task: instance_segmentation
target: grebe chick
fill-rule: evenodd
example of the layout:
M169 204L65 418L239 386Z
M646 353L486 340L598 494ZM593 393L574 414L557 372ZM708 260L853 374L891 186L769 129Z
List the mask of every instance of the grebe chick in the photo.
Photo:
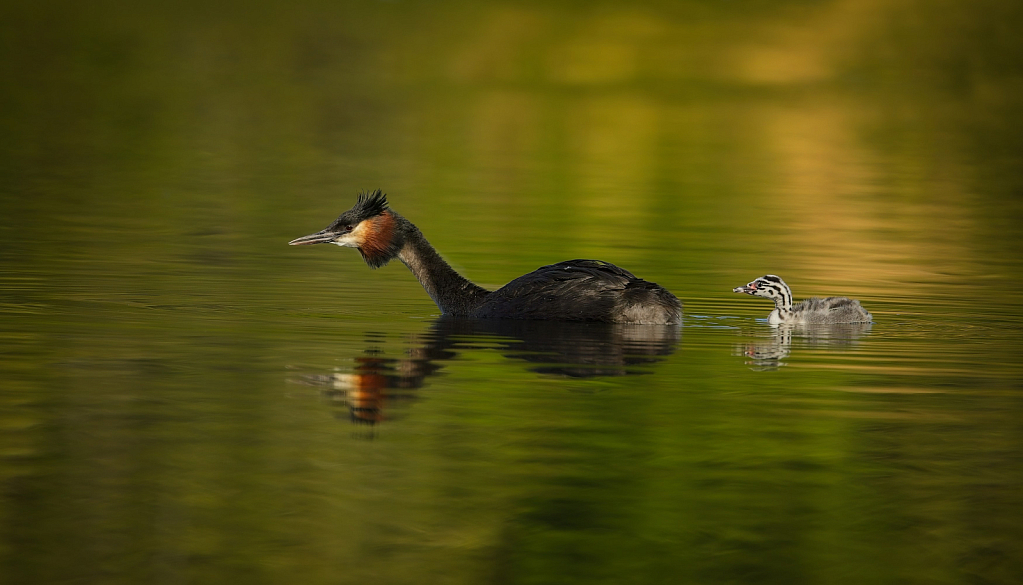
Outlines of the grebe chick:
M791 290L781 278L775 275L766 275L756 279L744 286L734 288L733 292L758 296L774 300L775 308L769 315L768 320L770 324L826 324L849 323L868 323L872 321L872 315L860 305L859 301L844 297L830 297L824 298L812 297L793 306Z
M552 320L674 325L681 323L682 303L671 293L659 285L638 278L629 272L609 263L593 260L573 260L545 266L512 281L496 291L488 291L460 275L444 261L415 225L389 208L385 194L379 191L360 194L354 207L343 213L323 231L292 240L289 245L301 245L327 243L356 248L370 267L377 268L396 258L406 265L445 315L473 318Z

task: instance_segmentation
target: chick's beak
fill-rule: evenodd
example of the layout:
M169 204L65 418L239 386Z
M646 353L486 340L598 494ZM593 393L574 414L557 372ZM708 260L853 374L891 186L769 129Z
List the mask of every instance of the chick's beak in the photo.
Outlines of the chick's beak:
M733 289L733 293L739 293L752 294L756 289L747 284Z
M333 242L337 235L337 234L328 230L322 230L322 231L295 239L289 242L289 245L307 245Z

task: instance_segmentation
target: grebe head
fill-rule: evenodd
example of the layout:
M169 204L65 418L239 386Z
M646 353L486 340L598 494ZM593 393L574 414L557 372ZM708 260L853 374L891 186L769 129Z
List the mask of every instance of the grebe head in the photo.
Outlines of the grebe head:
M379 189L370 193L361 193L355 205L343 213L324 230L290 241L288 245L303 245L329 243L345 247L352 247L359 250L367 264L375 268L383 265L396 256L403 242L400 230L396 229L399 223L399 216L389 209L386 197Z
M733 293L742 293L771 299L776 301L791 297L788 287L781 278L775 275L765 275L754 280L743 286L737 287L733 289Z

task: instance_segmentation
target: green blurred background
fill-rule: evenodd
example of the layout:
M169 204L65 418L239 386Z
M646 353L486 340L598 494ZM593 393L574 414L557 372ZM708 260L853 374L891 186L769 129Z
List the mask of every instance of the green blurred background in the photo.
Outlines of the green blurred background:
M1023 206L1023 2L988 0L734 0L727 2L8 2L0 7L0 448L0 581L11 583L340 583L373 580L385 583L1014 583L1023 578L1020 344ZM365 189L381 188L459 270L480 284L497 286L543 264L583 256L611 261L670 289L686 302L687 321L677 350L639 375L578 380L534 373L478 336L458 346L411 404L388 405L386 422L373 428L334 419L348 413L299 381L305 373L352 372L367 354L393 361L396 371L430 343L435 305L400 264L370 272L351 250L288 248L287 240L321 229ZM753 372L735 347L772 341L764 303L730 294L731 288L767 272L784 275L798 297L842 293L860 298L878 319L868 336L839 346L796 338L787 369Z
M185 235L215 231L241 249L306 233L346 208L357 190L379 187L390 193L396 209L420 223L437 246L480 281L499 284L556 256L608 256L646 275L676 274L672 287L684 296L703 296L707 286L723 287L712 275L727 266L743 276L766 269L856 289L858 281L928 281L943 273L972 278L977 265L1000 257L1014 269L1021 222L1021 11L1015 2L855 2L688 2L616 4L346 2L342 3L12 3L3 9L3 166L6 254L72 255L145 263ZM118 251L99 249L69 228L121 230L135 245Z

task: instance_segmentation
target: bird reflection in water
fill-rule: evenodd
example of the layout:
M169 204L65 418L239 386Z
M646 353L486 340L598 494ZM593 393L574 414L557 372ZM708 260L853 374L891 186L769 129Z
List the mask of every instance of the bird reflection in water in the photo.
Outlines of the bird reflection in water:
M872 323L844 323L838 324L784 325L771 326L771 337L754 342L737 345L734 355L739 355L749 359L744 363L756 371L766 371L775 370L786 364L783 360L790 355L794 337L807 347L839 349L855 346L857 340L870 332Z
M347 412L353 422L371 425L399 417L396 405L418 399L417 390L448 361L465 351L494 348L507 358L529 363L528 370L541 374L578 378L650 374L648 367L662 360L676 350L682 332L677 325L652 325L503 320L474 320L440 317L425 334L414 339L416 345L400 358L386 358L370 338L370 348L357 358L351 372L305 376L302 381L321 388L324 395Z

